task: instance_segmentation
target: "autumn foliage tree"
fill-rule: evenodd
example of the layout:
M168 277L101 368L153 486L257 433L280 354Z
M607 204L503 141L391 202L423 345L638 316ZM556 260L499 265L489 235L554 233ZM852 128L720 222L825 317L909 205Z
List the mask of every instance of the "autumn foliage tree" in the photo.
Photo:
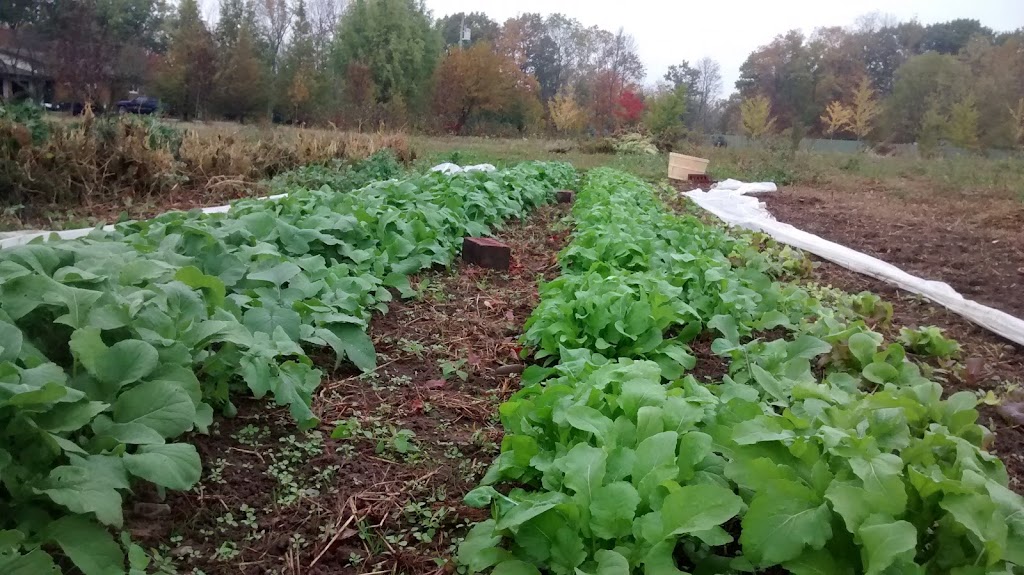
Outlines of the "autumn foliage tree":
M644 110L644 103L635 90L628 88L622 91L619 97L618 106L616 110L616 114L621 125L632 126L639 122Z
M758 95L747 99L741 103L741 123L744 133L752 139L759 139L773 132L775 128L775 120L772 116L771 104L768 98L762 95Z
M1015 107L1007 105L1007 107L1013 120L1013 127L1015 138L1015 142L1024 147L1024 98L1020 98L1017 102Z
M530 107L537 109L539 105L537 81L522 72L513 59L506 55L497 53L489 43L481 42L466 49L450 51L436 70L434 80L433 111L445 130L459 135L474 116L484 113L502 116L523 128L523 117L509 117Z
M853 100L849 109L850 113L849 126L851 131L857 136L858 140L863 140L869 136L874 128L874 120L881 112L881 106L875 96L876 93L869 78L865 75L861 79L853 94Z
M946 131L946 135L950 142L959 147L972 150L978 148L979 142L978 125L979 115L974 94L968 93L965 97L952 105L950 109L948 125Z
M824 127L823 132L833 138L837 132L841 132L850 127L851 123L852 113L850 109L843 105L840 101L837 100L830 103L826 108L825 112L820 119Z
M569 91L560 93L550 102L549 111L552 122L559 132L566 135L578 135L586 125L587 119L585 110L578 104L573 93Z

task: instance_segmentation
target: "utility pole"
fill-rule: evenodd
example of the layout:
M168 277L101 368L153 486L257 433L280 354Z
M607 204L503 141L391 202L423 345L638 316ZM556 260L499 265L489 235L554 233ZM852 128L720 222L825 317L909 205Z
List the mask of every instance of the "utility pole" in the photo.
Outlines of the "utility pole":
M463 42L471 43L471 34L470 30L466 27L465 22L465 14L463 11L462 15L460 27L460 36L459 43L460 49L463 49Z

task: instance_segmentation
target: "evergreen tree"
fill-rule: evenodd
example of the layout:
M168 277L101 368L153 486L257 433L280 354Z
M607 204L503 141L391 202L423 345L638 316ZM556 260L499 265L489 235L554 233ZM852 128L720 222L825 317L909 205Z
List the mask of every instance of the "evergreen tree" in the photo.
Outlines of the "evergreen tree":
M383 104L392 104L396 109L406 105L418 110L425 102L426 89L441 52L441 36L434 27L423 4L414 0L353 0L342 17L336 37L334 53L334 70L342 76L352 63L358 63L369 68L376 91L377 101Z
M310 25L304 0L297 0L295 11L292 39L286 50L279 85L284 93L278 97L280 111L284 116L294 121L309 121L313 105L313 95L319 92L317 85L321 80L316 69L315 54Z
M162 67L156 79L159 92L167 105L185 119L203 115L210 100L212 84L217 70L213 37L200 16L196 0L181 0L177 21L172 34L171 43Z
M223 64L216 78L218 111L226 117L243 121L259 115L265 111L267 100L266 78L264 66L255 47L251 25L243 21L238 29L237 34L224 56Z

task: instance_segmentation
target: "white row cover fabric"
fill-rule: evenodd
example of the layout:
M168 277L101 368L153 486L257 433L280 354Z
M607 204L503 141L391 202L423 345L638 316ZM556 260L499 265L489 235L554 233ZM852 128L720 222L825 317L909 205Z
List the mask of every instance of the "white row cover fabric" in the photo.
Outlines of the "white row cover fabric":
M734 192L741 195L748 194L753 194L778 191L775 182L763 182L747 183L733 179L727 179L723 181L712 185L712 190L717 191L727 191Z
M26 244L38 237L69 240L85 236L98 228L80 228L79 229L55 231L27 230L6 233L0 236L0 249L8 248ZM230 205L201 208L202 213L225 213L229 211ZM257 199L264 200L273 200L285 197L288 194L277 194ZM98 229L104 231L114 231L114 225L107 225Z
M776 240L811 253L849 269L895 285L904 290L922 295L978 325L1024 347L1024 320L965 298L946 283L924 279L910 274L897 267L878 259L775 220L760 201L747 195L751 187L762 184L742 184L738 185L720 186L708 192L699 189L684 193L699 206L717 216L728 224L766 233Z
M483 171L488 172L495 171L496 167L490 164L480 164L461 167L456 164L446 162L433 167L429 170L432 172L441 172L445 174L450 175L462 172Z

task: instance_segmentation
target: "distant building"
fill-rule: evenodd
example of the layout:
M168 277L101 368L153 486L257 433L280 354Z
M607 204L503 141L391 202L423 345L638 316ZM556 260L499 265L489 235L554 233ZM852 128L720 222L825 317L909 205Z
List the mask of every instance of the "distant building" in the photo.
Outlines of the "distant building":
M53 98L55 85L54 78L45 65L45 54L41 51L27 47L15 41L9 30L0 30L0 99L7 101L29 99L39 102Z

